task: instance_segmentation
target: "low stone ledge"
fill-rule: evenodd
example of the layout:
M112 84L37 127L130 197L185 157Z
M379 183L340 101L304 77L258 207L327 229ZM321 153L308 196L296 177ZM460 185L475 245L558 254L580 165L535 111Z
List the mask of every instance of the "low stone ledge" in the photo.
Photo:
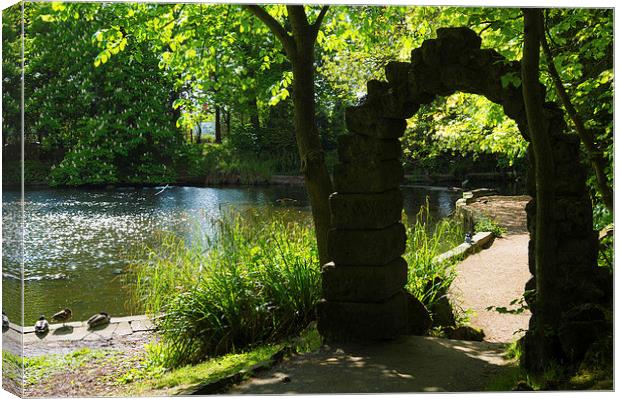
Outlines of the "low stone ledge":
M50 324L48 333L41 335L36 334L33 326L29 326L23 327L10 322L9 328L12 334L17 334L22 336L24 343L35 343L41 341L72 341L108 339L120 335L128 335L139 332L147 332L154 331L156 328L152 321L145 315L136 315L134 316L112 317L109 324L91 329L85 321L76 321L63 324L59 323Z
M472 238L472 243L470 244L465 242L452 249L433 258L433 262L438 264L446 262L458 257L465 257L491 245L494 239L493 233L489 232L482 232L475 234Z

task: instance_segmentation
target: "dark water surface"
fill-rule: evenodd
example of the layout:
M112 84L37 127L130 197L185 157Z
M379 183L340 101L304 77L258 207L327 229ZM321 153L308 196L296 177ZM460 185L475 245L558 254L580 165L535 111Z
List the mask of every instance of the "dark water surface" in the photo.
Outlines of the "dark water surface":
M127 307L128 294L120 273L130 260L135 259L138 248L156 242L163 232L174 232L189 241L198 239L197 234L209 234L208 218L217 217L227 210L259 209L278 205L276 199L293 198L299 202L290 206L302 213L310 212L305 187L271 186L265 187L222 188L172 187L163 190L156 188L103 190L85 189L53 189L27 190L25 198L24 269L25 325L31 325L40 314L50 315L62 308L69 307L74 311L74 320L82 320L99 311L106 311L115 316L127 315L137 311ZM19 233L13 227L21 209L19 190L3 190L3 307L12 319L19 323L20 305L20 292ZM451 212L460 193L438 189L414 187L403 187L405 198L405 209L411 221L428 195L431 214L442 218Z

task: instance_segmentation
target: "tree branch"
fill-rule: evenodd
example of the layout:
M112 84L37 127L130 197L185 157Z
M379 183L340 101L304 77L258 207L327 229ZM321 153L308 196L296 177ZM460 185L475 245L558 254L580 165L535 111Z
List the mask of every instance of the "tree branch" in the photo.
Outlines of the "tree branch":
M581 117L577 112L564 86L560 76L555 66L554 59L546 38L545 34L541 34L541 43L550 75L557 93L566 111L574 125L594 169L596 175L598 188L604 203L613 215L613 192L609 185L605 171L607 164L607 160L601 156L600 150L595 143L593 134L585 128L585 125Z
M265 9L257 5L243 5L247 9L264 23L280 41L289 56L294 56L296 49L295 42L293 38L278 21L273 18Z
M318 33L324 18L329 8L329 5L325 5L321 8L320 12L315 21L312 25L314 31Z

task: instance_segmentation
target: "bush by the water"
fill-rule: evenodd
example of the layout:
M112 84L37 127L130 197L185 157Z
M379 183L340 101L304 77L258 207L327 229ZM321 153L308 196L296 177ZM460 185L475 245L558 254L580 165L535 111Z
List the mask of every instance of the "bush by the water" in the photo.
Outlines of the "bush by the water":
M254 212L232 213L211 222L216 234L199 243L188 244L178 237L166 236L157 248L150 251L148 262L135 265L132 284L135 299L157 322L162 341L153 360L166 367L199 362L210 356L243 350L261 343L275 342L302 331L315 316L315 306L321 294L320 268L310 215L288 210L262 210L260 215ZM462 240L462 232L457 222L443 219L432 227L428 225L430 218L427 206L419 213L413 226L409 226L406 259L409 264L409 280L407 288L427 305L431 306L441 288L448 285L454 277L451 266L433 264L432 258ZM437 277L442 279L441 287L429 283Z

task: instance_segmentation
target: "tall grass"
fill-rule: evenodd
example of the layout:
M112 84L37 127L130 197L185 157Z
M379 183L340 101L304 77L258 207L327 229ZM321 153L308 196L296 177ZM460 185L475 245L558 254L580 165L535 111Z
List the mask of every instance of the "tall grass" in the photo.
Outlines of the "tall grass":
M158 250L150 252L149 261L134 268L134 293L138 301L144 304L146 312L155 316L162 335L164 345L159 357L166 366L197 362L209 355L218 355L242 349L258 343L272 342L300 331L314 318L314 306L320 295L320 269L310 219L296 212L277 216L249 214L230 214L212 222L216 232L215 237L197 245L187 246L181 239L171 236L166 237Z
M177 237L166 235L160 245L148 253L148 261L135 265L132 272L134 300L142 305L145 311L156 319L161 335L161 344L153 347L158 350L151 354L161 366L169 367L198 362L210 356L243 350L257 344L274 342L300 332L314 318L315 306L320 296L320 268L310 215L290 211L261 210L261 213L231 213L211 222L216 233L213 237L190 245ZM450 220L442 220L430 226L431 219L427 204L416 217L415 223L407 228L408 238L405 257L409 264L409 278L407 289L427 305L431 305L440 289L454 279L453 272L449 266L433 264L432 258L462 240L460 224ZM441 283L436 283L436 277L442 277Z
M408 264L408 281L405 288L429 308L449 286L456 276L453 263L444 263L438 264L432 261L438 255L463 242L464 233L462 223L452 218L445 218L435 222L431 216L427 197L426 205L421 207L413 223L406 223L407 241L406 250L404 257Z

